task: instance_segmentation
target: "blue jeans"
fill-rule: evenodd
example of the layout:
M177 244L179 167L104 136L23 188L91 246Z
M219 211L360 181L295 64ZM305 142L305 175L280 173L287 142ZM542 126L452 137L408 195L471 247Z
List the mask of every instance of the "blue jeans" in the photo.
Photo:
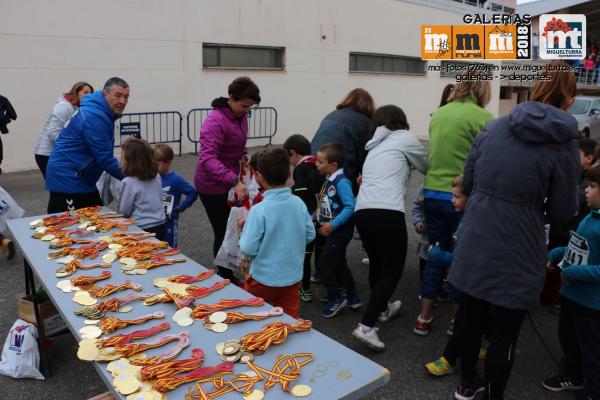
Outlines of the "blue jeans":
M459 219L459 214L454 209L450 201L428 198L424 198L424 209L427 227L427 233L430 245L435 245L437 242L443 251L450 251L452 248L452 237L458 227Z

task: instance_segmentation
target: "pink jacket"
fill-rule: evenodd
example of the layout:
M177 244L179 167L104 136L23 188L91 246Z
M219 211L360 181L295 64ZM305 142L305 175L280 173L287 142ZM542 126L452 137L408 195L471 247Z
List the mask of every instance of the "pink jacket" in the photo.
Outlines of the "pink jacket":
M248 120L246 115L240 119L235 117L233 113L227 106L221 108L222 102L216 100L212 103L214 110L209 113L201 128L199 157L194 176L195 188L202 194L227 194L232 182L239 177L241 157L246 153L246 145L248 130Z

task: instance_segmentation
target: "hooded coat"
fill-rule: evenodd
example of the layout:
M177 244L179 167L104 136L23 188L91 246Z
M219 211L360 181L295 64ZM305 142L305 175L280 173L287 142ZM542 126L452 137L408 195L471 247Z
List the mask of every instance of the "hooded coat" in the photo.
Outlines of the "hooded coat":
M240 160L246 152L246 146L248 131L248 118L247 114L240 118L236 117L228 105L227 98L222 97L214 100L210 105L214 108L208 115L201 127L199 156L194 177L195 186L198 192L205 194L226 194L239 177L240 171Z
M477 137L465 163L463 185L472 191L464 215L461 237L456 244L449 280L455 287L476 298L510 309L528 309L537 305L543 285L547 257L544 226L544 211L552 224L567 224L577 212L576 188L580 172L577 140L578 136L576 120L568 113L552 106L537 102L525 102L515 107L509 115L490 122ZM546 211L544 204L547 197Z
M56 141L49 160L46 173L46 189L51 192L71 194L92 193L97 191L96 184L101 175L105 171L120 181L123 177L118 160L114 156L114 121L119 118L110 108L103 95L102 91L98 91L86 96L81 100L80 107L61 132Z

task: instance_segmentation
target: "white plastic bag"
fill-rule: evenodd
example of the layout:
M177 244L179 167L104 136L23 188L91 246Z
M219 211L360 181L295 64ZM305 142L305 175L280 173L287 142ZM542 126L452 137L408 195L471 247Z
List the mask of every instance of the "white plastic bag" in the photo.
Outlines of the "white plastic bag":
M249 196L248 195L247 201L239 202L238 197L233 188L229 190L228 197L228 204L233 207L234 206L239 206L243 205L249 209L255 196L259 193L259 186L256 181L255 176L253 170L249 167L244 167L242 166L240 170L239 178L241 182L245 184L247 188Z
M244 207L232 207L230 213L227 223L225 236L222 244L213 263L218 266L234 270L239 271L241 253L239 243L241 233L237 226L237 222L240 217L246 218L248 214L249 210Z
M13 325L5 342L0 363L0 374L6 375L15 378L24 378L45 379L43 375L39 372L39 365L40 359L37 338L37 328L31 323L18 319Z
M105 172L103 172L96 184L96 186L100 194L101 199L105 206L107 206L113 202L114 199L118 204L122 185L121 181L120 181L109 174Z
M0 233L4 233L6 229L6 222L11 219L15 219L23 217L25 212L1 186L0 188Z

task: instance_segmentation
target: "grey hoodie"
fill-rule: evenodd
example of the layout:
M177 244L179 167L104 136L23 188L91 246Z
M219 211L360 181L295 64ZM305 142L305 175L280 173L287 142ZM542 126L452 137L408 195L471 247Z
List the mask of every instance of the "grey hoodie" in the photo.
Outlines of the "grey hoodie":
M368 141L365 147L367 154L362 173L362 183L359 189L355 210L366 209L384 209L405 212L405 198L410 177L411 169L416 169L424 174L426 170L427 154L421 142L411 133L405 130L392 131L381 125L376 130L372 139Z
M555 107L537 102L526 102L515 107L509 115L490 122L476 139L465 164L463 184L473 189L465 211L461 237L456 246L449 281L459 289L474 297L511 309L527 309L537 305L544 280L546 255L544 224L544 200L548 196L547 211L551 224L564 224L570 221L577 211L576 187L580 172L577 140L578 134L576 121L570 114Z

